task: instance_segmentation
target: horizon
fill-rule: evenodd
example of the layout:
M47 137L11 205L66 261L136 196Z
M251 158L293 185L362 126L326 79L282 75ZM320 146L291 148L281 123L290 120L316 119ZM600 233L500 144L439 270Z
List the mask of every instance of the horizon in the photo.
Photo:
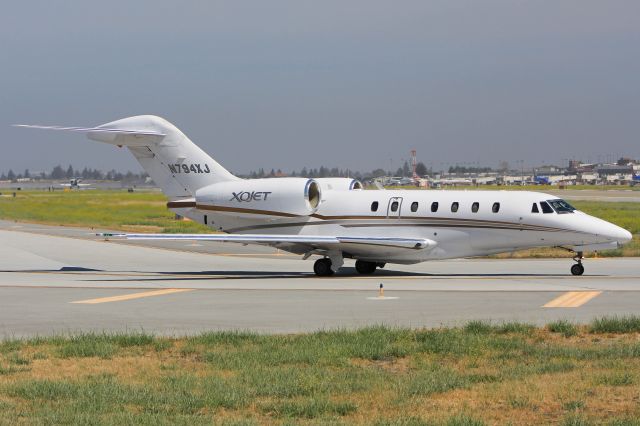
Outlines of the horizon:
M271 167L264 167L244 173L237 173L231 170L230 172L241 177L249 177L255 175L262 177L303 176L315 175L325 177L342 177L350 175L366 178L375 176L377 171L383 170L386 176L410 176L412 172L405 170L398 174L402 168L410 167L408 161L395 171L381 168L371 168L367 170L342 169L338 167L327 167L323 165L316 167L303 167L298 170L284 170ZM103 170L85 166L78 168L70 164L66 168L60 163L46 170L36 170L28 168L22 171L6 170L0 170L0 180L7 180L11 172L19 179L24 178L56 180L80 177L87 172L95 175L96 173L104 175L114 174L121 175L133 175L137 177L149 176L143 169L137 170L119 170L115 169ZM518 164L503 164L496 167L466 163L458 163L454 165L450 165L445 169L431 169L423 162L418 160L416 163L426 168L427 173L422 174L422 176L429 174L500 173L526 171L530 173L540 168L558 168L568 172L568 165L548 164L543 164L521 169ZM636 164L640 163L640 159L631 158L622 156L617 160L591 163L578 161L582 165L614 165L620 160L630 160ZM61 174L65 176L53 177ZM90 180L99 178L85 178ZM464 169L470 169L467 171L460 171ZM27 171L30 176L25 176ZM42 178L43 172L46 177ZM71 175L68 169L72 170Z

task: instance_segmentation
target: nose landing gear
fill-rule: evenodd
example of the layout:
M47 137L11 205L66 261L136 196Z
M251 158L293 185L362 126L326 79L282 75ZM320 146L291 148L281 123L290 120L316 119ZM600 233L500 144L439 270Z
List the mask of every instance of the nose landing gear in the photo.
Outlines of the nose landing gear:
M583 275L584 271L584 266L582 265L583 253L584 252L577 252L573 259L577 263L573 265L572 266L570 270L572 274L572 275L577 276Z

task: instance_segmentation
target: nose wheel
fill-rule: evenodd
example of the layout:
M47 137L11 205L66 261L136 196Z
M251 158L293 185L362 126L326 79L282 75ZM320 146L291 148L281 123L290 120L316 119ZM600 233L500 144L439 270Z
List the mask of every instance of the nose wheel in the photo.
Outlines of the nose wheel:
M570 270L572 274L572 275L577 276L583 275L584 271L584 266L582 265L583 253L584 252L577 252L573 259L576 263L577 264L572 265L571 269Z
M584 271L584 267L581 263L577 263L577 264L572 265L571 270L572 275L579 276L579 275L583 275Z

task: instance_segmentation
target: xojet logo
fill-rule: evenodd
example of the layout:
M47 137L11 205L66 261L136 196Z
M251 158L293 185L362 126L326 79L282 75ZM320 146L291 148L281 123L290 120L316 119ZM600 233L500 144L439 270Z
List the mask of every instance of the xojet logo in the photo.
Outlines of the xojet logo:
M248 202L255 201L266 201L268 197L272 192L259 192L253 191L251 192L245 191L241 192L232 192L232 198L228 201Z

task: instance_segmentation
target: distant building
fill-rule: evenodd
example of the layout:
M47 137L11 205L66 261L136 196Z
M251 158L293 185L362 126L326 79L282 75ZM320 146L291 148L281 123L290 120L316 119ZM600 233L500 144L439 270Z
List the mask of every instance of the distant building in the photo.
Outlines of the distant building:
M571 171L575 171L579 169L581 167L582 163L581 161L577 160L570 160L569 163L568 170Z
M601 176L615 175L628 174L632 174L634 169L633 170L633 165L626 165L602 164L604 165L599 165L595 167L595 171Z
M551 174L561 172L561 168L553 165L542 165L544 166L537 167L535 170L536 174Z

